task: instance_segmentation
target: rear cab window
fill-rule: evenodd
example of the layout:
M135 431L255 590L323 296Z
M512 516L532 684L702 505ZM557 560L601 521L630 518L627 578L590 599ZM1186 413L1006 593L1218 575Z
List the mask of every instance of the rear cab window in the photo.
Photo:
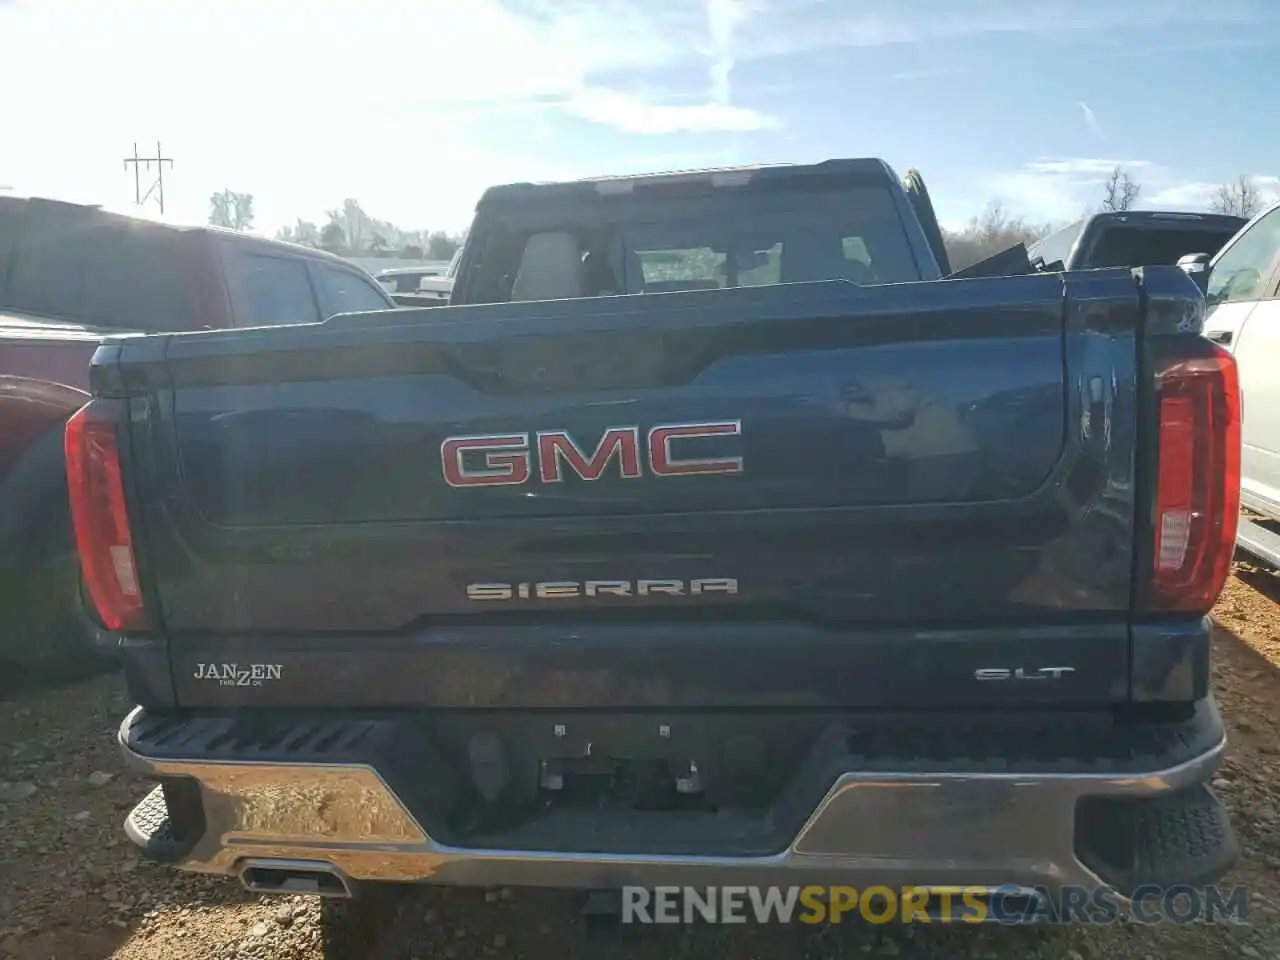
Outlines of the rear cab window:
M390 309L395 307L372 280L367 280L352 270L345 269L320 261L312 261L312 268L319 282L322 314L327 317L341 313L372 311Z
M894 217L887 224L883 216L877 217L875 194L852 201L848 196L830 197L835 209L819 210L816 203L795 202L795 197L768 197L751 205L750 211L730 213L718 221L680 220L621 226L621 249L626 259L624 291L628 294L828 280L848 280L862 284L903 282L920 278L906 240Z
M106 228L86 260L81 290L79 313L88 324L124 328L133 327L150 330L183 329L190 325L193 309L186 269L173 238L140 228Z
M1215 254L1235 232L1231 230L1216 230L1199 227L1109 225L1102 230L1093 247L1088 264L1090 268L1173 265L1183 256L1196 253Z
M184 234L163 227L69 205L35 204L10 224L8 281L0 297L0 307L110 330L156 331L188 328L194 319L183 254Z
M252 327L315 323L340 313L394 309L394 304L372 277L365 277L355 267L347 268L321 258L296 255L222 237L222 259L237 327Z
M68 319L74 319L87 255L83 226L89 218L56 209L36 213L29 209L19 222L17 240L13 244L3 305L11 310Z
M224 241L223 261L237 327L270 326L318 322L321 318L306 259L294 256L267 254L247 246Z
M559 299L564 297L656 293L842 279L865 285L915 281L922 278L891 189L863 179L854 183L772 184L768 191L736 187L715 188L688 196L599 196L556 197L512 209L499 205L478 211L468 243L476 246L475 258L468 267L460 302L501 302L514 299ZM517 284L516 279L533 267L558 274L551 283ZM521 296L524 289L537 291L538 296Z

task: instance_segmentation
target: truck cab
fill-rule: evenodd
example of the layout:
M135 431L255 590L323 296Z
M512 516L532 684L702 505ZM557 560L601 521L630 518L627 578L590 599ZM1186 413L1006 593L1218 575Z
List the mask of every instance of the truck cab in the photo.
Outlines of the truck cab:
M923 206L883 160L835 160L807 166L745 167L628 177L609 177L554 184L520 183L491 188L481 197L458 267L450 303L454 305L749 287L821 280L847 280L864 285L940 279L945 253L928 239L937 222L926 198Z

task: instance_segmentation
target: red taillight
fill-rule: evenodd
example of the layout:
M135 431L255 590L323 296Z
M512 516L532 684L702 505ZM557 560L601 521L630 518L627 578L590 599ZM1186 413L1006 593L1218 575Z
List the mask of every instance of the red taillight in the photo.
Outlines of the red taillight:
M116 632L138 631L148 625L135 561L121 476L116 419L101 401L91 402L69 418L65 430L65 450L71 513L84 584L105 627Z
M1147 610L1154 612L1206 614L1217 599L1228 575L1237 531L1240 489L1240 394L1236 362L1229 352L1206 341L1197 341L1197 355L1166 359L1157 366L1158 445L1154 521L1154 545Z

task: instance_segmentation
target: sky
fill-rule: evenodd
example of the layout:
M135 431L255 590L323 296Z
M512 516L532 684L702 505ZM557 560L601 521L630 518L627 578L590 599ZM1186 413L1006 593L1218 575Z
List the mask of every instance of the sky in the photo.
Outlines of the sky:
M269 233L299 217L315 221L350 196L371 215L409 229L463 229L483 188L497 183L761 162L807 162L836 157L879 156L901 172L921 170L943 223L959 226L995 200L1032 222L1066 222L1100 201L1106 175L1120 164L1142 185L1139 208L1204 209L1219 183L1253 175L1267 198L1280 197L1280 123L1270 122L1280 98L1280 4L1273 0L1145 0L1033 3L1022 0L206 0L0 0L0 190L131 209L135 185L123 157L164 146L167 218L203 223L210 194L225 187L254 194L257 230Z

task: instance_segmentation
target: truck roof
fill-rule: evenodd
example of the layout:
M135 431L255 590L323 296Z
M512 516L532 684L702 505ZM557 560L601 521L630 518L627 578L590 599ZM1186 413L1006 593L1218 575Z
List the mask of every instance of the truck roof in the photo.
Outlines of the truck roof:
M374 275L378 277L391 277L420 274L425 276L442 275L448 270L449 261L441 261L437 263L414 266L383 268Z
M321 249L277 239L258 236L211 225L179 224L107 210L98 204L77 203L52 198L0 196L0 207L11 211L20 206L62 212L63 216L81 214L99 221L110 220L130 222L143 227L173 233L207 233L228 237L237 243L260 248L269 248L276 251L289 250L310 258L324 260L352 268L357 266L344 258Z
M248 234L228 228L206 225L192 225L172 228L185 233L207 233L227 237L238 243L264 248L270 248L276 250L286 249L311 258L328 261L336 264L343 265L349 269L361 269L356 265L342 257L320 248L278 239Z
M1129 210L1125 211L1101 211L1076 220L1054 231L1036 243L1040 244L1045 240L1069 235L1081 231L1088 223L1109 222L1145 227L1176 223L1203 226L1208 229L1240 229L1248 219L1232 215L1190 211L1163 211Z
M898 179L894 171L884 160L877 158L842 158L807 164L788 163L743 165L634 174L599 176L566 181L520 182L494 186L484 190L476 209L496 204L503 204L578 199L583 197L629 194L639 190L697 184L716 187L785 180L803 176L859 176L882 179L896 184Z
M1095 214L1089 219L1098 220L1110 220L1118 222L1138 224L1175 221L1186 222L1199 222L1209 226L1217 226L1230 227L1244 224L1248 218L1227 214L1187 211L1163 211L1129 210L1127 211L1103 211Z

